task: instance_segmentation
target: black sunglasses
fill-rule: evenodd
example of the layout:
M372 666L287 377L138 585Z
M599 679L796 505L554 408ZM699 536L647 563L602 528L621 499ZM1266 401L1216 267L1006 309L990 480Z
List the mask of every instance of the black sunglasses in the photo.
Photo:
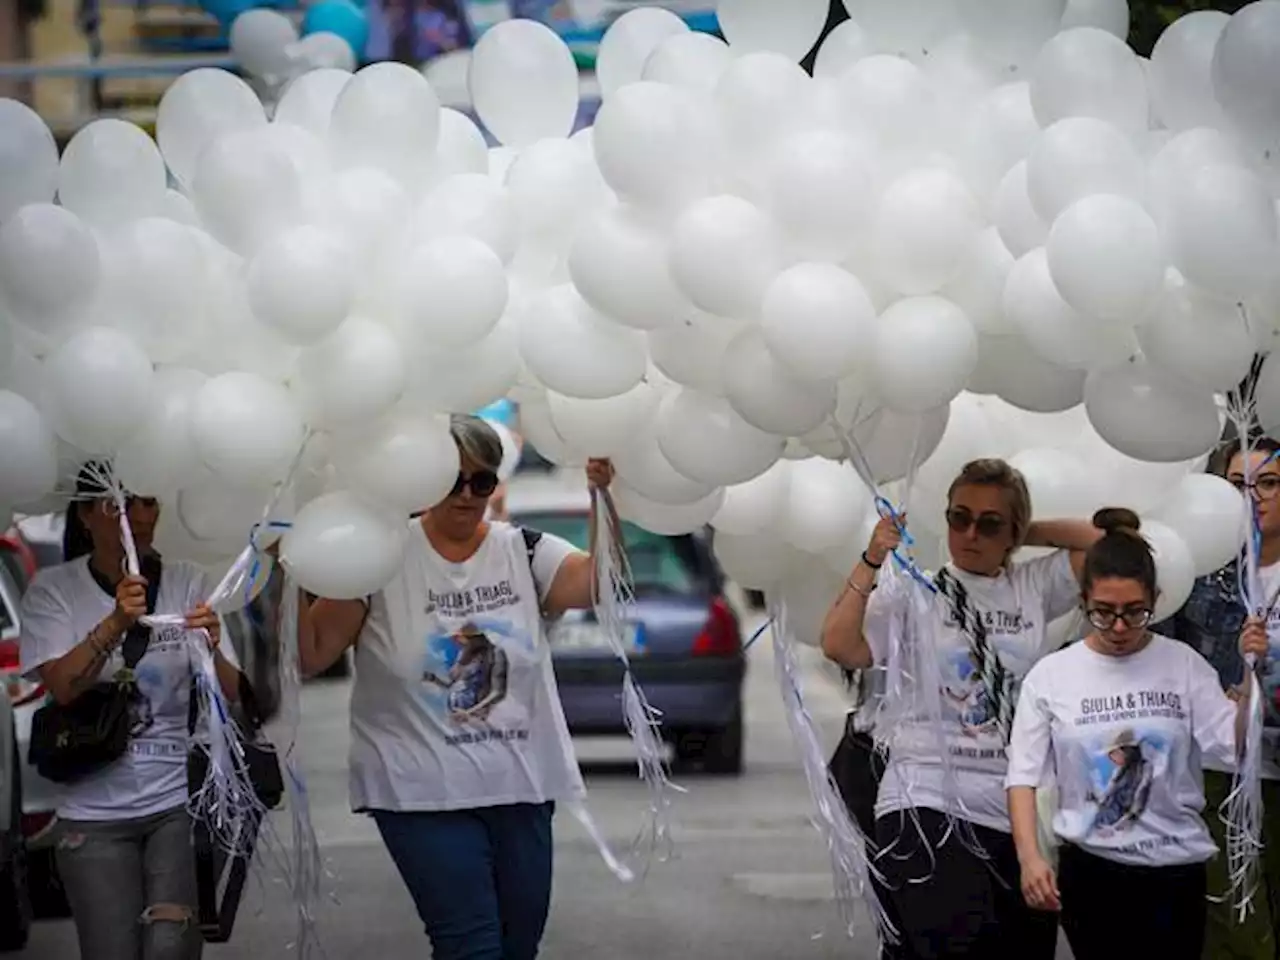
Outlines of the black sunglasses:
M951 508L946 513L946 518L948 525L953 532L963 534L976 527L977 535L986 538L994 538L1002 532L1007 524L1006 519L996 514L983 514L976 517L968 510L963 508Z
M1092 608L1086 611L1087 618L1093 627L1101 631L1106 631L1112 629L1118 620L1123 622L1128 628L1136 630L1144 628L1150 624L1154 614L1152 610L1145 608L1130 608L1118 612L1114 610L1103 608Z
M489 470L482 470L469 475L459 472L449 496L458 496L468 487L475 496L482 498L488 497L493 494L500 482L498 475L494 472Z

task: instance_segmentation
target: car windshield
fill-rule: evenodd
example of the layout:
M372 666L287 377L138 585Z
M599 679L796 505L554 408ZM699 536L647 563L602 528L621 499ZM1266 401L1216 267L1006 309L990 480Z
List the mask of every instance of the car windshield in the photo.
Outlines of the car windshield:
M706 594L708 586L691 537L670 537L650 532L624 521L622 526L624 543L631 566L634 584L638 593L670 593L682 595ZM518 525L564 538L582 551L587 549L589 519L587 513L525 513L513 519Z

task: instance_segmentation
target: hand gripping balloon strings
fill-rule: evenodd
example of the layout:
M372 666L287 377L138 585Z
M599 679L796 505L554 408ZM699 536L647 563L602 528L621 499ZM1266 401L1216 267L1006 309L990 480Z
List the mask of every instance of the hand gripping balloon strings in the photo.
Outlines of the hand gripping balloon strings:
M1264 714L1262 689L1257 676L1258 666L1253 655L1246 655L1246 676L1248 699L1245 739L1240 749L1231 789L1219 812L1225 827L1230 898L1240 923L1252 912L1254 898L1259 888L1263 822L1262 765ZM1259 560L1263 543L1256 500L1252 493L1254 480L1259 470L1274 458L1273 453L1257 468L1252 466L1251 428L1255 421L1253 390L1234 391L1228 398L1228 413L1236 429L1242 455L1246 495L1242 498L1247 534L1242 555L1237 564L1237 584L1240 600L1249 616L1267 622L1271 610L1262 586ZM1260 365L1255 357L1255 374Z
M965 847L982 859L988 856L971 824L969 814L960 796L958 779L947 738L942 692L944 684L936 650L907 628L907 612L891 620L888 633L888 661L884 693L878 710L885 721L876 723L878 749L905 754L924 751L936 757L942 768L944 794L948 799L948 829L940 842L928 838L912 804L907 805L918 836L931 856L935 842L940 846L954 834ZM940 599L950 601L940 588L937 580L923 572L909 551L915 542L900 512L877 487L872 466L853 435L832 418L830 422L851 466L871 491L879 516L892 520L901 538L901 545L890 553L898 576L907 576L920 589L909 599L916 619L924 622L935 614L928 608ZM904 485L909 492L917 469L919 430L918 424ZM913 783L899 782L899 791L910 798ZM891 856L891 848L878 855Z
M882 941L898 943L898 934L878 898L872 879L884 882L872 862L874 846L854 821L831 775L821 735L805 704L794 640L790 634L785 602L770 602L770 621L776 625L772 633L775 670L790 731L798 747L815 814L812 822L825 843L830 858L836 899L850 936L854 936L857 919L856 902L863 901Z
M671 791L684 792L683 788L671 782L661 732L661 715L648 701L631 668L626 638L635 600L632 575L621 537L621 522L608 490L592 489L592 502L594 535L593 554L595 565L593 582L595 615L613 652L623 667L622 702L625 721L636 752L640 776L647 786L649 799L648 815L632 846L632 855L642 862L642 873L647 870L655 858L661 862L669 858L673 849L670 820Z

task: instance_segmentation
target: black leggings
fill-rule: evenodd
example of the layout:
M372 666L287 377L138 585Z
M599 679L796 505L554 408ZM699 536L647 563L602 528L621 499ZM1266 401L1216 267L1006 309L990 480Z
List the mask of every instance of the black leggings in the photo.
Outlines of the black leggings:
M909 960L1053 960L1057 949L1057 914L1031 910L1024 902L1020 888L1020 869L1011 835L968 823L987 857L980 856L963 843L943 813L924 808L881 816L876 823L876 840L881 852L877 863L888 887L902 941L894 956Z
M1207 869L1205 863L1159 867L1135 866L1109 861L1067 844L1061 848L1058 881L1063 907L1062 924L1076 960L1130 960L1145 955L1162 960L1200 960L1205 937L1207 904Z

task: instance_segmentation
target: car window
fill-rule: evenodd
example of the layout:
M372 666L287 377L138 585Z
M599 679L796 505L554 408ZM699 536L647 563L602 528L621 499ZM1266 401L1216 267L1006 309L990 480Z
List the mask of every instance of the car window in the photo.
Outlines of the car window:
M647 531L623 521L623 537L637 593L663 592L687 595L707 593L709 585L691 537L669 537ZM587 549L589 522L587 514L542 512L522 514L512 520L519 525L561 537L583 550Z

